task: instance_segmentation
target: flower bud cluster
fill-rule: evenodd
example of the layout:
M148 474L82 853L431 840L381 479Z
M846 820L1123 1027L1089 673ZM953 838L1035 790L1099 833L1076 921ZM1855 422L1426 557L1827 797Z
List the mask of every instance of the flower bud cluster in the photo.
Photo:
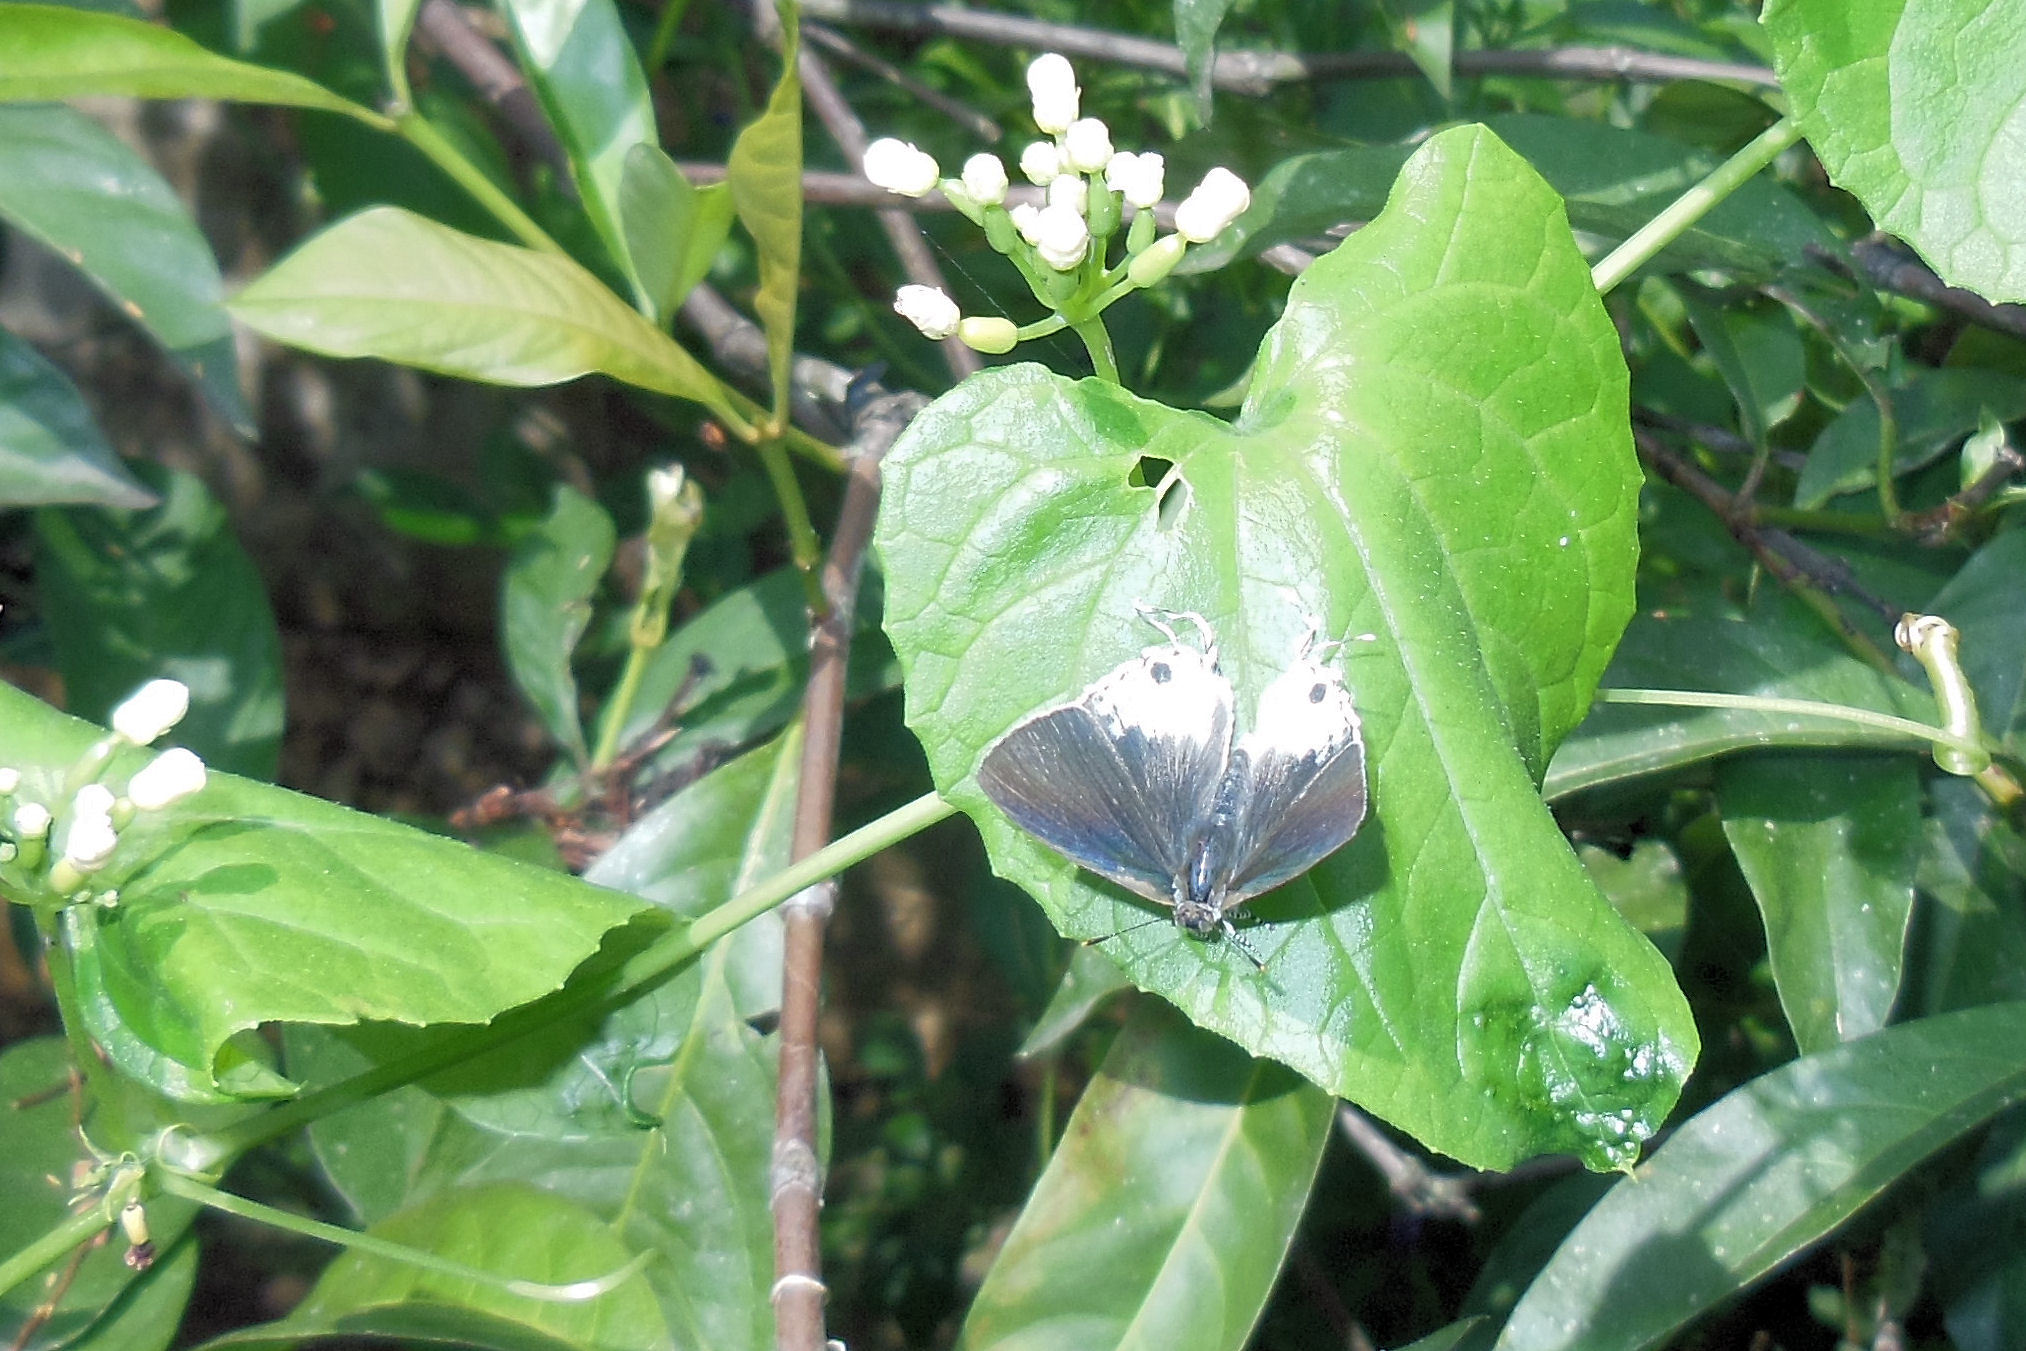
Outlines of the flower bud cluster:
M919 285L901 287L893 308L932 340L956 338L981 351L1007 352L1018 340L1088 319L1129 290L1156 284L1171 272L1189 245L1206 243L1224 232L1251 205L1248 186L1222 166L1211 170L1176 209L1174 234L1159 239L1152 211L1164 197L1166 165L1162 154L1117 149L1103 120L1081 116L1080 89L1068 60L1050 52L1035 59L1026 71L1034 121L1045 137L1025 145L1018 157L1018 173L1042 192L1042 201L1009 203L1010 175L997 155L971 155L957 178L943 179L936 159L909 143L885 137L868 146L862 163L867 179L893 193L918 198L937 188L1019 267L1037 297L1059 315L1024 332L1002 318L965 318L954 300L937 288ZM1107 263L1107 243L1124 227L1124 258Z
M85 891L87 879L104 869L114 856L122 830L141 812L161 811L203 789L207 776L204 764L193 752L176 746L160 753L130 777L124 792L118 794L94 777L122 746L148 745L163 736L188 712L189 689L179 681L160 679L149 681L118 706L111 715L112 735L91 748L80 765L48 786L12 767L0 768L0 864L36 871L46 863L45 890L70 899ZM103 904L114 903L117 893L107 890L92 898ZM92 776L72 792L59 786Z

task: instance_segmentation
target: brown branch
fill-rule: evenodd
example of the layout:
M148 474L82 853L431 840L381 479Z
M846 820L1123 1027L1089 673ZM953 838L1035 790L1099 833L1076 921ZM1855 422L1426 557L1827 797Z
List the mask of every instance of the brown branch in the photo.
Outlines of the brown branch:
M489 38L475 28L463 8L452 0L426 0L417 16L414 33L459 71L508 124L523 150L567 174L569 157L517 65Z
M1347 1141L1383 1176L1391 1194L1415 1215L1454 1220L1473 1225L1481 1221L1481 1212L1469 1194L1479 1174L1468 1173L1446 1174L1436 1172L1421 1159L1395 1145L1365 1113L1348 1103L1341 1103L1338 1112L1338 1126Z
M1047 22L1004 12L881 0L803 0L804 16L829 22L918 35L943 35L1146 68L1178 77L1187 76L1181 49L1174 44L1091 28ZM1763 66L1650 53L1622 47L1577 47L1545 50L1466 51L1455 54L1454 69L1458 76L1515 75L1562 79L1662 81L1688 79L1736 82L1763 88L1778 87L1773 71ZM1418 76L1419 70L1406 53L1389 51L1301 54L1229 50L1217 53L1211 74L1214 88L1261 97L1283 84L1314 81Z
M803 23L801 31L805 41L898 87L914 99L932 108L964 127L981 140L994 144L1004 139L1004 131L997 122L960 101L919 81L891 63L866 50L834 30L819 24Z
M1930 269L1885 235L1875 235L1852 244L1849 251L1864 280L1880 290L1923 301L1975 325L2026 339L2026 304L1993 304L1975 293L1947 285ZM1810 250L1811 256L1834 265L1840 260L1824 256L1819 250Z
M818 1221L822 1185L816 1147L818 1072L817 1033L825 925L837 892L833 878L786 902L776 1121L769 1206L774 1221L776 1345L784 1351L822 1351L826 1341ZM793 858L803 859L830 841L841 740L846 677L859 577L878 502L880 458L925 401L918 395L880 393L863 404L857 414L845 495L821 578L828 614L813 624L811 672L804 700L804 738L793 833Z

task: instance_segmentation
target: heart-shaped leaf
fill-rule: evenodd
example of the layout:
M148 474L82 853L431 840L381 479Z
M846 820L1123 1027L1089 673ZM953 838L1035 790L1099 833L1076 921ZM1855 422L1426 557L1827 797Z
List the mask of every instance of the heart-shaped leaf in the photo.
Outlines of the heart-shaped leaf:
M1612 330L1552 189L1481 126L1436 136L1408 164L1385 213L1303 276L1261 353L1247 406L1235 427L1137 399L1114 386L1016 365L969 380L920 416L891 453L878 541L888 581L887 626L904 665L909 713L942 791L977 819L996 869L1026 886L1070 936L1120 935L1103 950L1200 1024L1293 1067L1468 1163L1499 1168L1539 1151L1572 1150L1596 1166L1627 1161L1672 1105L1697 1044L1692 1022L1664 961L1599 896L1541 802L1537 782L1553 747L1582 714L1632 606L1638 471L1627 439L1626 374ZM1260 689L1292 659L1311 616L1331 635L1376 634L1343 659L1366 728L1374 816L1348 847L1254 907L1246 942L1268 961L1261 972L1229 944L1191 940L1128 898L1015 829L982 795L972 777L988 745L1025 714L1068 698L1150 641L1136 602L1200 612L1215 625L1245 720Z

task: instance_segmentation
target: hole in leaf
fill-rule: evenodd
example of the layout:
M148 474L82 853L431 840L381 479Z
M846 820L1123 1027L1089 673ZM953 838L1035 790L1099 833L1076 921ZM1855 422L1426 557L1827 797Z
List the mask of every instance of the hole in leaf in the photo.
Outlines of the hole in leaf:
M1136 462L1128 477L1129 486L1153 488L1157 494L1157 525L1163 531L1174 529L1189 502L1191 493L1189 485L1173 461L1158 456L1144 455Z

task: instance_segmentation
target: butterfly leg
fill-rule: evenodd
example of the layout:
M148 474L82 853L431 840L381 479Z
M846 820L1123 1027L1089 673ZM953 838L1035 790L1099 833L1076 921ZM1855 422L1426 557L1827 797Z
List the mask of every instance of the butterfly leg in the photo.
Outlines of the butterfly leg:
M1174 644L1181 644L1174 624L1185 621L1193 626L1199 634L1204 652L1214 662L1217 649L1217 638L1207 619L1197 612L1172 610L1150 605L1143 601L1134 601L1134 607L1137 614Z

